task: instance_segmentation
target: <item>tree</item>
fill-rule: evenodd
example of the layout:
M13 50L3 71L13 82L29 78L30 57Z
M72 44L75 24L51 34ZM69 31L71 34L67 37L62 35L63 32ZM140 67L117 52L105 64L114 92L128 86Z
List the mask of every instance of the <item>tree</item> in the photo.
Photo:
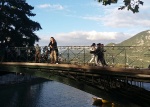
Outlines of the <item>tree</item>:
M130 10L134 13L140 12L139 11L139 5L143 5L144 2L140 0L123 0L124 4L124 5L119 7L119 8L117 9L122 10L126 8L128 9L126 10ZM116 3L119 1L117 0L98 0L98 2L103 2L103 5L107 6L105 5L111 5L111 3Z
M37 15L31 12L31 11L35 8L30 5L26 3L26 0L0 0L0 41L1 45L2 43L8 46L12 46L11 45L23 47L27 45L29 46L33 46L36 41L39 41L39 38L34 32L39 30L42 29L39 23L32 20L28 17L32 17Z

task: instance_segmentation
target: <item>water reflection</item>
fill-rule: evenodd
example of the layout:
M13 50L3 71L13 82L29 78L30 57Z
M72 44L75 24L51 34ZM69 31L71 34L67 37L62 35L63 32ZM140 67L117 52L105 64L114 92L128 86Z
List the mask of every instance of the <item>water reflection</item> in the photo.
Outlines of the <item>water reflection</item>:
M1 97L0 103L0 107L96 107L93 105L93 101L92 97L97 97L77 89L60 83L53 81L42 82L40 80L38 84L34 84L28 83L3 87L0 88L0 99ZM129 102L124 99L120 98L120 101L116 102L106 103L107 104L98 105L101 107L140 107L136 105ZM109 95L104 95L107 96ZM104 96L103 94L102 96Z

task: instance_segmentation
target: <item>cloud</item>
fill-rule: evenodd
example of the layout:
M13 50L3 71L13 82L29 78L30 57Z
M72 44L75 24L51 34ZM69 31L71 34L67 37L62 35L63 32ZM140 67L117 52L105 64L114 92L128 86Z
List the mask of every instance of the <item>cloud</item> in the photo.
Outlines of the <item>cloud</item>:
M110 13L106 15L101 19L103 20L103 24L106 26L117 27L136 27L134 26L138 27L136 26L145 27L150 27L150 18L149 20L150 13L145 14L141 13L139 13L133 14L133 13L126 10L117 11L119 10L117 10L113 10L109 12Z
M62 33L61 33L53 35L43 35L39 36L41 39L39 43L39 44L44 46L47 45L48 45L50 37L52 36L56 39L59 46L85 46L89 45L94 42L97 43L102 43L107 44L112 42L115 43L119 43L123 41L124 40L125 40L132 36L131 35L122 33L120 32L105 32L89 31L72 31L74 32Z
M63 10L64 8L62 5L58 4L41 4L43 5L38 5L38 8L48 8L56 10Z
M64 40L69 39L75 39L73 40L78 39L82 39L91 41L98 40L114 40L116 35L116 32L104 32L90 31L76 31L72 32L59 34L55 35L58 37L61 37L61 39L64 38Z
M81 18L88 20L90 20L97 21L97 22L102 24L107 27L107 26L115 28L124 28L128 27L132 28L136 26L137 27L141 27L139 28L146 27L150 27L150 13L149 9L150 11L150 6L148 5L148 1L146 1L144 5L140 5L139 12L140 13L136 13L134 14L133 12L129 11L126 9L122 10L118 10L119 5L113 6L100 6L102 5L95 7L100 10L98 11L103 11L104 13L99 15L95 15L94 17L94 15L82 16Z
M110 11L102 17L103 16L86 16L82 17L83 19L97 21L97 22L101 22L104 26L115 27L113 28L117 27L115 28L120 27L124 28L127 27L132 27L136 26L137 28L137 26L144 27L150 27L150 21L149 16L150 18L150 14L149 12L145 13L133 14L133 13L126 11L128 10L124 10L118 11L120 10L112 10L114 11Z
M86 38L86 39L91 40L112 40L116 39L115 35L116 37L116 32L100 32L92 31L90 32L86 32L87 37Z

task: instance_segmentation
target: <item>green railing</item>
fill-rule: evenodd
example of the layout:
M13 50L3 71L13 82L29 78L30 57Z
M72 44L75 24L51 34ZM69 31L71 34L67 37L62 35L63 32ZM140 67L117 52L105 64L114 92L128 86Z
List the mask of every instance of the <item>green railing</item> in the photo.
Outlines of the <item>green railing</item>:
M150 62L150 47L148 46L106 46L103 48L107 51L105 53L104 51L105 59L106 61L109 66L116 67L123 67L142 68L146 68L149 66ZM58 46L59 54L58 58L60 63L73 64L85 65L89 64L89 60L91 59L90 48L89 46ZM13 48L2 48L0 54L1 62L34 62L35 58L35 48L33 47L17 47ZM50 61L49 53L47 59L44 59L45 52L44 49L46 48L42 47L41 48L41 63L49 63Z

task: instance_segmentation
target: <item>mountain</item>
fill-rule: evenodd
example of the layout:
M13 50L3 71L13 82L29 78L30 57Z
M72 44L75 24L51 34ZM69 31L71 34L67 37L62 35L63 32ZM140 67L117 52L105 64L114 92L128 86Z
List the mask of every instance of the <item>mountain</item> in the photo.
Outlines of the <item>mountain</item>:
M128 39L124 41L117 45L124 46L150 46L150 30L145 30L147 31L143 31Z
M113 45L118 46L150 46L150 30L145 30L147 31L143 31L126 40L118 44L111 43L106 46L108 46L112 45L111 46Z
M121 62L121 60L126 62L127 63L131 66L146 67L150 64L150 47L149 49L150 43L150 30L145 30L147 31L143 31L124 41L118 44L111 43L105 46L117 46L112 48L110 48L108 47L107 52L112 53L114 54L111 54L115 56L115 61L118 61L119 64L124 62ZM128 46L125 48L121 46L123 46ZM118 46L120 47L116 47ZM135 46L137 47L134 47Z

